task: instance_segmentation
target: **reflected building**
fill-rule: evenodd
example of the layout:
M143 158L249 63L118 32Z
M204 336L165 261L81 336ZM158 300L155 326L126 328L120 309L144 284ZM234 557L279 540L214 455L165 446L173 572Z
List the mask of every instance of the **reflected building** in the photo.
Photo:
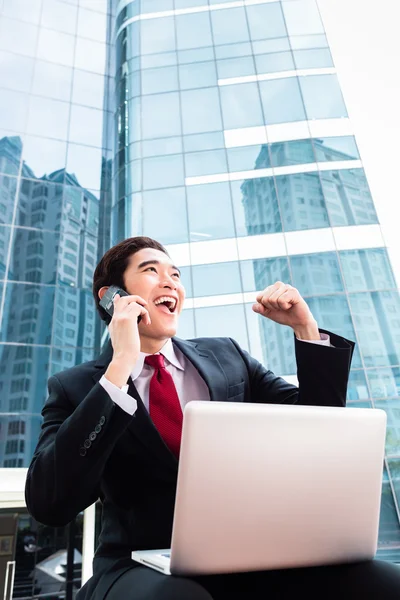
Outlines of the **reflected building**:
M92 359L95 345L95 312L91 290L93 272L97 257L97 232L99 220L99 200L89 191L81 187L75 176L62 169L38 178L24 162L17 202L13 202L17 184L6 187L8 196L5 204L16 211L14 235L10 256L3 255L2 264L8 280L2 320L2 339L12 340L16 343L3 346L0 371L0 387L2 394L2 412L11 414L0 434L0 467L18 467L28 463L39 433L40 420L23 419L23 414L39 414L46 397L46 385L49 374ZM19 163L23 146L20 138L3 138L0 142L0 160L9 173ZM12 215L7 216L4 222L11 222ZM32 440L31 445L26 444L26 440ZM12 413L20 414L14 419Z

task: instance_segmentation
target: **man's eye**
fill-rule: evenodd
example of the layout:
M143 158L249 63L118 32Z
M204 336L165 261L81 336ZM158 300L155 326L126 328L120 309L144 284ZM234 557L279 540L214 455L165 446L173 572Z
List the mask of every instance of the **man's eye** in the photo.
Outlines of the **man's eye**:
M173 276L177 276L175 277L180 278L180 274L178 273L174 273Z
M156 272L157 272L155 267L154 266L150 266L152 267L147 267L149 268L145 269L145 271L152 270Z

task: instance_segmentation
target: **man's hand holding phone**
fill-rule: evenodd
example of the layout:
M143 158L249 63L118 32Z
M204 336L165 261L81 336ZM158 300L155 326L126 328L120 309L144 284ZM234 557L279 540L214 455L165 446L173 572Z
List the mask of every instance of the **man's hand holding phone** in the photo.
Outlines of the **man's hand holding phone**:
M147 302L139 296L135 295L127 295L121 296L117 293L113 300L114 309L112 318L109 327L110 336L114 352L113 357L105 374L106 378L120 388L125 385L139 356L140 350L140 339L138 327L139 316L145 325L150 325L151 321L148 311L146 308Z

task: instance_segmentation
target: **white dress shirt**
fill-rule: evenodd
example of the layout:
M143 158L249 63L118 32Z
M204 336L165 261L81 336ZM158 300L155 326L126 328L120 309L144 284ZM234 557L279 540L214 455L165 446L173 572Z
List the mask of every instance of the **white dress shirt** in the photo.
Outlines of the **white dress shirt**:
M182 409L182 412L187 403L192 400L211 400L208 387L194 366L176 346L169 339L158 354L164 355L166 368L173 378ZM140 396L147 410L149 411L149 393L150 381L154 372L154 368L144 363L145 357L149 355L141 352L132 372L131 377ZM126 412L133 415L137 408L137 400L128 394L128 384L120 388L111 382L103 375L99 382L107 392L112 400ZM321 340L298 340L317 344L330 346L330 337L326 334L320 334Z

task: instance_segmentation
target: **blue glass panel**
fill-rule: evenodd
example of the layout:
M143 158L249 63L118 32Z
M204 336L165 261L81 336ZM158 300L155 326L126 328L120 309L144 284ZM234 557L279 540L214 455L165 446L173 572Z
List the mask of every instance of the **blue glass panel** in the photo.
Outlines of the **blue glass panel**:
M162 138L151 140L143 140L140 147L134 149L136 150L130 154L130 159L143 157L144 158L150 156L157 156L182 153L182 137L169 137L167 138ZM138 144L134 146L140 146Z
M291 256L290 259L293 280L293 284L300 292L304 296L327 294L335 292L343 292L344 290L337 254L336 252L325 252L299 256Z
M48 371L49 355L50 349L31 346L20 346L0 345L0 352L0 380L3 384L2 388L3 408L7 412L20 412L22 418L26 418L24 413L39 413L46 397L46 383ZM3 436L7 430L2 429ZM9 418L14 420L15 416Z
M275 143L270 145L271 160L274 167L287 166L295 164L305 164L315 162L315 156L311 140L308 139L304 140L299 140Z
M227 171L226 156L225 150L211 150L213 151L185 153L185 173L187 177L209 175L219 173L223 173Z
M53 325L53 339L52 344L57 345L71 347L75 349L84 347L93 348L95 344L95 325L97 318L94 306L91 290L78 288L72 288L67 286L57 287ZM53 362L52 368L64 368L69 366L64 364L56 365ZM75 359L81 362L77 354Z
M384 482L382 486L382 491L380 511L377 559L386 560L392 562L398 562L400 555L400 535L399 518L394 501L391 487L389 482Z
M176 52L163 52L161 53L152 54L146 55L142 55L140 62L142 70L150 68L155 68L160 67L178 65L178 57Z
M187 298L191 298L193 297L192 274L192 267L188 266L184 267L180 267L181 277L181 282L185 289L186 295Z
M271 370L277 375L294 375L297 371L294 349L294 340L293 331L289 328L278 324L253 312L252 308L252 304L246 304L246 317L248 326L250 341L250 353L264 364L266 368Z
M174 4L173 0L141 0L140 5L140 13L145 14L170 10L174 9Z
M387 423L386 446L386 455L400 455L400 437L398 433L400 425L400 400L398 399L385 400L387 401L379 400L374 402L374 407L384 410L387 414Z
M13 215L16 196L17 183L17 179L13 177L9 177L4 175L0 175L0 189L1 193L0 198L0 224L11 224L13 219Z
M276 53L281 52L290 51L291 47L289 41L290 40L286 37L254 41L252 43L254 55L261 54Z
M199 62L214 61L214 51L213 47L203 47L201 48L197 48L185 50L180 50L178 53L178 60L179 64L186 64Z
M48 29L40 28L38 38L38 44L36 53L38 58L44 60L55 63L64 65L68 67L72 67L75 61L76 67L84 69L82 57L82 46L77 44L75 46L75 37L71 35ZM92 44L96 46L104 46L106 45L85 40L84 48L88 49L88 43L93 52ZM103 71L104 69L104 61L103 63Z
M299 85L297 78L286 78L284 79L259 82L266 124L272 124L304 120L306 117Z
M336 75L317 75L313 76L308 76L299 78L302 93L308 119L319 119L347 117L347 112L340 87Z
M243 350L248 350L248 340L245 316L244 305L239 304L237 305L230 305L201 308L195 309L196 335L200 337L230 337L236 340Z
M314 0L303 0L300 2L283 2L282 5L286 23L289 35L300 35L323 34L324 30L317 4Z
M203 88L217 85L217 76L215 62L209 62L181 65L179 68L179 77L180 87L182 90L186 89Z
M183 139L184 147L185 152L190 152L204 150L210 150L225 147L224 138L222 131L217 132L196 134L192 135L185 135Z
M193 289L195 297L236 293L240 293L242 291L239 267L239 262L227 262L223 263L219 263L193 266L192 270L193 276Z
M50 344L51 336L55 290L55 286L46 286L9 282L5 288L5 300L2 327L0 334L0 341L36 344ZM39 278L42 272L38 268Z
M296 36L292 35L290 39L291 48L294 50L309 49L316 49L327 48L329 45L326 36L323 34L315 34L313 35L300 35Z
M52 0L48 0L43 3L41 14L41 26L48 28L53 29L74 35L76 33L77 25L78 7L70 4L58 2L53 2ZM86 12L80 11L79 18L80 24L82 21L84 16L86 16ZM93 37L90 35L88 36L84 35L84 37ZM80 30L78 34L83 34Z
M312 297L307 299L307 303L316 320L320 328L329 330L336 334L344 337L352 341L356 341L356 338L348 303L345 295L330 296ZM351 367L355 368L360 368L362 366L357 344L354 351Z
M252 56L248 57L244 57L232 59L230 58L217 61L218 76L220 79L244 76L253 75L255 74L255 70L254 61Z
M73 68L37 60L35 63L35 68L31 93L65 101L70 101L71 97L72 69ZM102 76L86 73L84 74L88 79L87 86L91 84L90 78L93 77L100 77ZM73 102L83 103L79 97L75 96ZM102 90L99 95L102 103L103 97Z
M178 337L185 339L192 339L196 338L195 324L194 317L194 309L187 309L183 310L179 318L179 323L177 333Z
M102 148L103 121L104 116L103 111L93 108L89 108L72 104L71 108L69 126L69 141Z
M243 291L247 292L252 291L260 291L273 284L277 281L281 281L285 283L292 284L291 279L288 260L286 257L278 257L280 258L260 259L241 261L240 263Z
M396 284L394 278L386 248L376 248L372 249L345 251L340 251L340 257L344 278L348 291L381 290L396 288Z
M275 2L270 4L251 5L246 7L247 16L252 40L257 40L269 38L277 38L286 36L287 32L280 2Z
M391 368L369 369L366 371L371 392L371 397L375 398L396 397L400 397L400 369L397 367Z
M172 91L179 89L178 74L178 70L176 66L167 67L152 69L143 69L141 73L142 89L142 94L151 94Z
M232 209L230 190L228 182L212 184L192 186L187 187L188 210L189 218L190 241L203 241L214 238L227 238L235 236L235 232Z
M56 280L58 250L59 248L59 233L15 228L14 233L8 279L12 280L48 284L55 284Z
M369 188L367 180L363 169L348 169L336 171L325 171L321 172L321 179L327 208L329 213L330 221L332 226L353 225L360 225L378 222L374 204Z
M294 51L294 59L297 70L298 69L316 68L333 67L334 66L332 57L330 52L328 48L323 48L321 49L312 49L300 50Z
M180 153L179 155L174 155L149 158L143 160L143 190L165 188L184 185L185 182L184 173L183 157Z
M225 129L231 129L261 125L263 124L263 118L258 87L256 83L243 84L222 86L220 89L224 126Z
M217 60L222 59L240 57L252 56L252 46L250 42L242 42L240 43L236 43L219 46L215 46L215 56Z
M34 58L21 56L16 54L2 51L0 51L0 79L3 87L23 92L29 92L34 68Z
M244 8L231 8L224 10L218 10L210 11L214 41L215 45L232 44L241 42L245 42L249 40L249 33L247 25L246 14Z
M260 74L292 70L295 68L292 52L278 52L280 53L259 54L255 56L256 67L257 69L257 73Z
M41 2L38 0L33 0L27 4L22 0L4 0L2 7L2 11L4 15L15 18L32 23L38 24L40 19L41 11Z
M182 243L188 241L188 227L187 210L185 192L185 188L172 188L143 193L143 203L142 207L143 217L143 232L142 234L156 239L165 244L174 243ZM157 218L153 217L157 214Z
M313 143L318 163L319 162L332 161L355 160L359 159L360 157L355 139L353 136L335 137L317 138L313 139Z
M242 181L235 181L231 183L237 235L242 236L278 232L282 230L282 226L275 185L273 177L250 179Z
M4 432L3 436L3 440L0 446L0 467L7 468L28 468L30 464L40 433L42 418L39 414L35 415L20 413L20 409L14 408L12 412L19 412L11 416L7 415L0 415L0 429ZM7 396L7 406L20 407L26 406L26 411L30 413L29 405L32 403L28 397L29 393L24 391L17 399L10 391L11 375L9 373L6 380L0 377L0 380L6 390ZM14 389L24 389L25 386L31 388L31 376L26 376L13 377L14 384ZM35 405L39 405L39 398L45 399L46 385L44 385L39 397L35 401ZM38 353L44 354L44 350L38 348L34 350ZM39 371L44 365L40 364L35 365ZM19 585L18 574L15 581L16 587ZM21 520L20 523L20 528L18 533L22 532ZM32 385L36 389L38 386ZM41 526L37 524L39 530ZM17 550L17 560L19 555ZM43 542L46 543L44 536Z
M21 156L23 145L21 137L17 136L10 136L8 135L3 137L0 132L0 172L9 175L18 175L19 171ZM6 189L7 184L1 184L2 190Z
M6 264L8 255L11 233L12 229L9 227L5 227L0 224L0 279L4 279L6 270ZM2 293L2 287L0 293Z
M400 317L400 304L398 291L385 291L381 292L350 294L349 299L360 348L366 367L396 365L400 363L400 335L398 324Z
M174 18L172 17L166 17L158 19L145 19L140 21L140 31L141 53L144 54L151 54L172 51L176 49L175 35Z
M22 179L19 191L16 220L16 224L23 226L32 227L43 229L53 230L60 226L63 200L63 185L50 183L42 180L32 180ZM63 174L61 174L61 183L63 180Z
M38 32L38 27L32 24L23 22L15 19L9 19L3 16L1 17L0 24L0 49L6 50L31 57L35 56Z
M347 391L347 400L348 402L364 400L368 399L369 395L368 389L366 381L365 374L364 370L351 370L348 382Z
M209 88L190 91L185 91L181 93L183 132L185 134L192 134L219 130L223 130L221 119L221 112L218 92L218 88ZM170 116L164 107L165 118L169 120Z
M397 505L400 505L400 459L388 459L388 465L390 473L391 480L393 484L395 494L397 501ZM398 554L399 556L399 549L397 549L396 558L392 562L399 562Z
M28 106L29 96L23 93L4 89L2 89L0 96L0 127L10 130L14 130L20 132L24 131L25 129Z
M67 161L67 171L74 176L76 181L83 187L92 189L99 190L101 186L103 152L101 148L98 148L75 144L68 144Z
M228 148L227 150L229 169L231 172L265 168L270 168L271 166L270 153L269 155L268 145L247 146L234 148Z
M182 50L192 48L198 48L212 46L211 26L208 12L203 13L196 13L192 14L176 15L177 49Z
M164 137L180 135L181 131L179 104L179 93L169 93L167 94L160 94L148 96L142 105L142 131L144 139Z
M281 212L285 230L290 231L326 227L330 226L318 173L302 173L285 176L276 177L276 182Z

